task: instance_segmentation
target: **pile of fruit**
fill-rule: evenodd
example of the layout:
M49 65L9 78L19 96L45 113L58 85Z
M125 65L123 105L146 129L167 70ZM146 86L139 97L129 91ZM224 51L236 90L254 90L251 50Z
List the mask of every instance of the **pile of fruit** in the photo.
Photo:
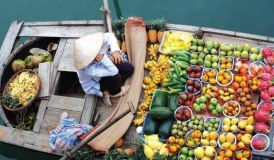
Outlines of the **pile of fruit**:
M22 71L17 73L13 79L6 85L6 91L3 96L2 98L2 102L7 106L12 109L17 109L25 106L29 104L32 99L36 96L39 90L40 85L40 81L38 76L32 72L28 71Z
M166 142L169 153L182 160L189 159L203 159L201 160L213 159L222 160L227 159L252 160L252 150L262 151L267 149L270 143L268 138L271 128L271 116L274 111L274 105L271 101L274 96L274 78L273 59L274 52L272 48L261 49L254 47L250 47L249 44L238 44L220 43L207 40L193 38L191 41L186 41L189 48L182 50L178 49L170 50L170 55L167 61L169 65L168 72L166 78L155 85L167 94L156 95L158 90L153 92L156 93L150 101L149 116L153 120L147 119L144 126L146 134L158 134L161 139ZM170 32L162 47L168 49L172 43L176 42L175 49L181 43L177 32ZM159 55L148 54L150 57L156 59ZM256 98L260 94L261 102L257 102Z

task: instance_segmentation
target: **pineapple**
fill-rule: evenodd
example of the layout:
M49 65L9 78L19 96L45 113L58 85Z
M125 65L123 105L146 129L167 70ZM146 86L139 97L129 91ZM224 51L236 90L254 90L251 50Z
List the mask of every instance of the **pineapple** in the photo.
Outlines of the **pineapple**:
M149 43L156 43L157 41L157 32L155 22L156 21L152 20L147 23L148 33L148 39Z
M157 34L157 38L158 42L162 42L160 41L162 40L165 29L165 24L166 22L164 18L159 19L159 17L156 21L156 28L158 32Z
M125 35L123 33L121 36L122 38L121 49L125 54L127 51L126 43L125 39Z

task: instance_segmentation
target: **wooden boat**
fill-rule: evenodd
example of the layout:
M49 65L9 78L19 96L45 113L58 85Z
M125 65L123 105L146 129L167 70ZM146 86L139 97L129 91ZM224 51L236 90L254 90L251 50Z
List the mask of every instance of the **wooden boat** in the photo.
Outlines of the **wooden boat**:
M72 44L75 39L99 31L105 32L104 21L69 21L47 22L32 22L14 21L11 25L2 45L0 52L0 62L1 90L12 75L10 64L12 60L24 55L26 51L35 46L44 47L51 42L58 43L58 48L55 54L53 62L53 69L50 86L51 90L51 94L49 99L39 100L39 105L34 126L32 131L20 130L11 127L12 115L6 111L1 106L0 114L6 125L0 126L0 142L18 146L51 154L62 155L51 150L48 143L49 131L53 129L59 122L59 116L63 111L67 111L71 117L75 118L79 123L94 124L94 121L101 122L111 114L112 109L105 107L100 99L94 96L84 94L78 82L72 60ZM202 27L173 24L166 24L166 30L176 30L190 32L197 34L208 40L215 40L220 42L235 43L248 43L253 46L260 48L270 46L274 46L274 38L238 32ZM274 150L273 138L274 132L272 129L271 134L271 145L267 151L261 152L253 152L254 155L258 155L274 157L272 150ZM126 134L126 139L127 143L134 143L135 127L130 126ZM22 44L18 45L23 37L36 37L26 41ZM119 100L115 99L114 102L115 105ZM71 85L65 85L69 81ZM272 128L274 127L274 123L272 123Z

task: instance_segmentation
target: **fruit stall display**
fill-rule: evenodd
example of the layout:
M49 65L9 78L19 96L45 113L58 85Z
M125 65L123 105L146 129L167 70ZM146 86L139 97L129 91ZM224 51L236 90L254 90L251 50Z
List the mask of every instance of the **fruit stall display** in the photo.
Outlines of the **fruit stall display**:
M164 35L163 39L160 45L156 44L151 44L148 48L148 55L150 59L145 65L145 69L149 70L150 77L145 77L143 86L144 90L144 99L141 103L137 115L143 118L141 122L137 123L139 119L135 119L134 123L142 128L140 132L145 138L153 136L157 137L155 141L145 144L144 153L148 159L153 159L159 155L166 156L170 155L175 156L179 160L186 160L199 159L203 160L212 159L222 160L227 159L247 160L252 159L252 151L264 151L269 149L272 114L274 111L274 105L272 101L274 97L274 78L274 70L273 66L274 52L273 48L265 48L261 49L249 46L249 44L229 44L194 38L187 33L176 31L167 31ZM158 143L157 147L151 143ZM183 41L184 38L189 41Z

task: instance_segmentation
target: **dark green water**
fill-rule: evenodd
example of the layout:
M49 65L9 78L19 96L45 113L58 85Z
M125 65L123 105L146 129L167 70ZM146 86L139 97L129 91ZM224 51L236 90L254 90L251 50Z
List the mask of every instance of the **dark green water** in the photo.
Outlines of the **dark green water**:
M273 0L254 1L246 0L191 0L124 0L120 0L123 16L141 16L146 19L150 19L160 17L165 17L169 23L174 23L192 25L203 26L217 28L244 32L274 37L274 17ZM102 3L101 0L0 0L0 45L2 42L10 24L13 20L20 19L27 21L44 21L67 20L96 20L101 19L101 14L99 9ZM9 160L13 159L24 160L26 159L31 160L44 160L55 159L57 158L44 154L3 144L0 144L0 160ZM113 17L115 17L115 13L112 0L110 0L110 5Z

